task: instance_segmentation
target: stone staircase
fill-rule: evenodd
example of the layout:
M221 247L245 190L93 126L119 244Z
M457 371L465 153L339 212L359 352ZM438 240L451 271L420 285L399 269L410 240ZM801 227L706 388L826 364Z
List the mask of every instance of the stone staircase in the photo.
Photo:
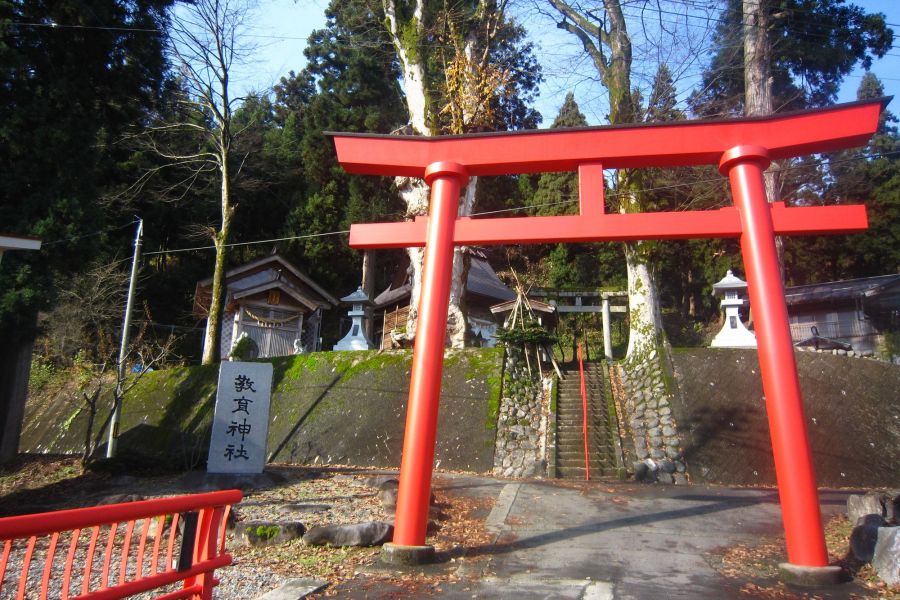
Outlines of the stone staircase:
M585 472L582 427L582 403L578 362L564 366L562 379L557 389L556 434L556 474L557 478L584 480ZM591 480L616 476L618 468L615 423L610 423L609 407L609 384L605 375L606 365L602 362L584 363L588 407L588 444Z

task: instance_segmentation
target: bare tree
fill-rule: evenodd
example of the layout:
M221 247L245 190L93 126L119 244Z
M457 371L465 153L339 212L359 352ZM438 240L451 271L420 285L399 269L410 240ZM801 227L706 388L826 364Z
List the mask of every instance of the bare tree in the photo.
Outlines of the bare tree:
M178 338L172 334L161 340L157 339L149 333L151 320L149 310L145 304L145 317L138 334L128 346L124 359L127 363L135 363L136 368L130 373L126 371L121 372L116 368L118 359L117 350L113 347L99 357L97 363L84 363L77 365L80 391L81 410L86 411L86 421L81 464L85 464L92 458L100 439L102 439L109 422L95 435L93 431L100 405L100 399L107 387L112 390L112 407L121 407L125 396L141 379L144 375L165 362L172 356Z
M247 156L236 151L235 141L242 131L235 131L233 119L235 108L243 99L233 96L231 78L234 69L253 49L242 40L242 34L253 5L249 0L196 0L180 5L173 13L167 41L168 56L178 74L177 109L173 115L159 115L157 120L141 137L143 144L165 162L136 184L139 189L153 173L162 168L181 168L185 174L177 183L182 197L190 193L195 183L203 177L214 173L218 182L219 222L204 229L215 245L215 259L212 288L202 360L203 364L217 362L220 353L221 323L225 297L224 275L227 255L227 247L236 206L233 193L235 181Z
M41 340L45 357L62 366L70 366L78 353L87 351L93 359L115 349L114 337L117 320L121 319L123 303L123 288L127 287L128 275L119 262L104 264L94 264L84 272L74 276L67 287L59 292L59 300L52 311L42 316L41 325L44 333Z
M654 86L660 70L670 71L673 81L690 76L691 71L699 67L703 48L708 44L712 31L708 21L709 15L691 3L643 2L626 2L622 0L537 0L533 5L536 12L554 21L557 27L574 36L584 56L588 58L605 93L606 118L612 126L633 123L652 117L651 111L642 110L642 88L647 89L652 103ZM642 357L655 356L665 343L660 304L654 272L650 263L654 242L643 241L625 244L630 310L630 329L627 358L641 362ZM647 210L654 199L642 189L642 171L622 169L615 172L609 181L621 212L641 212Z

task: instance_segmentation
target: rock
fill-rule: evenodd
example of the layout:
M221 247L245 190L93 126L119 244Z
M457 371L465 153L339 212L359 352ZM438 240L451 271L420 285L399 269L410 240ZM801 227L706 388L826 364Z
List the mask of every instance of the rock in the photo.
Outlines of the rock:
M257 598L257 600L299 600L325 588L330 583L324 580L302 579L290 579L285 582L279 587Z
M661 460L658 464L659 470L664 473L671 474L676 471L676 467L674 462L670 460Z
M867 515L874 514L884 517L885 515L882 493L878 492L869 492L863 495L854 494L849 496L847 500L847 516L851 523L857 523L859 519Z
M659 460L665 458L666 455L664 451L659 448L652 448L650 452L650 456L652 459Z
M396 474L385 474L381 475L377 475L366 478L363 482L364 485L380 489L383 484L389 481L398 481Z
M884 509L884 517L887 522L893 524L900 524L900 490L895 489L891 490L887 490L882 497L882 502Z
M900 584L900 527L880 527L878 531L877 540L873 555L872 564L879 577L888 585L893 586Z
M235 532L235 539L239 539L245 544L256 546L279 544L302 537L307 530L301 522L244 521L237 524Z
M356 546L367 546L380 545L390 541L393 535L393 524L382 522L368 522L357 524L329 525L313 527L303 535L303 543L309 545Z
M98 506L102 505L119 504L145 500L145 497L139 494L126 494L114 494L101 497L96 504Z
M648 450L644 447L640 447L636 449L636 456L640 459L642 460L648 458L650 454Z
M332 508L331 505L321 504L291 503L281 505L280 510L283 514L297 513L304 514L315 514L328 511Z
M643 481L647 477L649 470L648 465L643 461L639 461L634 463L633 464L634 476L636 481Z
M678 434L674 427L670 426L667 425L662 428L662 432L664 436L668 437L672 437Z
M398 490L395 486L394 488L386 488L379 491L377 495L378 498L384 508L392 510L396 508L397 500Z
M878 531L884 524L884 518L880 515L870 514L859 518L856 525L851 533L850 540L850 548L851 552L855 558L863 562L870 562L873 558L874 552L878 537Z
M662 484L670 485L674 483L674 479L672 474L663 472L657 473L657 481Z
M688 485L688 480L686 474L683 472L678 472L673 475L673 480L675 485Z

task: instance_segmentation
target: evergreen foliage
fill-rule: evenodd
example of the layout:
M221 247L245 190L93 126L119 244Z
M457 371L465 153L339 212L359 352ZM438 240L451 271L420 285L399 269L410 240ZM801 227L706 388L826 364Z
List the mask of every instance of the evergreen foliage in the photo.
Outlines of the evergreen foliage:
M883 14L866 12L858 6L839 0L780 0L768 3L770 24L769 37L772 44L772 68L774 105L778 112L826 105L835 101L841 83L858 63L867 69L875 58L881 58L893 45L893 31L887 26ZM690 99L692 109L698 116L709 117L739 114L743 111L743 75L744 53L742 37L742 0L728 0L713 39L717 49L703 77L702 83Z
M123 179L117 164L126 157L116 143L129 124L142 120L160 93L165 69L161 36L130 31L134 29L164 29L167 22L165 12L172 0L140 0L28 1L0 1L0 163L5 167L0 187L0 227L4 233L39 236L45 242L40 252L8 252L0 265L0 338L8 340L32 334L37 312L52 305L58 291L73 274L87 268L111 236L118 238L119 231L98 235L108 229L121 227L132 219L106 209L100 200Z

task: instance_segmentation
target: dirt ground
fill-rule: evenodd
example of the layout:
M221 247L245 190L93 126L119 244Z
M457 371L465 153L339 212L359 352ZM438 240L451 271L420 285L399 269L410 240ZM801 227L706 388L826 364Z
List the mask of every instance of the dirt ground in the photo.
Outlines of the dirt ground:
M337 586L358 580L360 586L380 583L403 588L419 596L438 590L443 583L460 581L451 568L436 569L427 576L406 576L373 570L381 548L307 546L297 539L280 545L252 546L242 544L229 533L227 547L235 563L223 571L216 598L254 598L292 578L306 578L327 581L330 585L316 596L333 596ZM203 478L179 473L129 475L83 469L76 458L25 455L0 469L0 517L205 491L193 487ZM236 520L301 521L307 528L318 525L393 520L377 499L373 481L390 478L392 474L351 467L321 466L270 465L266 470L270 483L245 491L244 499L235 510ZM452 561L454 556L463 554L466 545L489 543L490 539L482 524L494 503L490 498L472 498L439 489L440 474L435 477L435 496L428 542ZM285 506L297 504L322 506L322 511L292 515Z
M462 592L477 581L467 581L462 573L479 573L479 568L456 569L457 558L472 564L488 556L467 556L467 548L488 546L496 541L483 525L495 501L490 495L465 494L442 488L441 481L453 475L435 475L435 501L428 541L447 559L432 568L406 574L378 567L379 548L342 548L307 546L298 540L282 544L257 547L242 545L229 535L228 546L235 564L221 571L222 581L216 592L216 598L254 598L292 578L306 578L327 581L329 586L312 597L369 597L367 590L378 593L370 597L427 597L441 594L447 587ZM140 475L82 469L77 458L24 456L0 469L0 517L135 499L196 492L192 487L200 478L180 473L144 473ZM284 519L290 516L284 509L289 504L321 505L323 509L301 517L306 527L329 523L354 523L391 519L375 496L374 477L386 478L390 473L348 467L275 465L266 469L272 483L246 492L244 501L236 508L237 520ZM774 535L751 545L739 545L708 559L720 574L741 584L740 597L811 600L817 596L799 595L774 582L778 563L783 553L783 540ZM831 556L866 590L858 597L900 600L900 589L882 585L870 567L847 558L848 541L852 525L840 515L827 523L826 536Z

